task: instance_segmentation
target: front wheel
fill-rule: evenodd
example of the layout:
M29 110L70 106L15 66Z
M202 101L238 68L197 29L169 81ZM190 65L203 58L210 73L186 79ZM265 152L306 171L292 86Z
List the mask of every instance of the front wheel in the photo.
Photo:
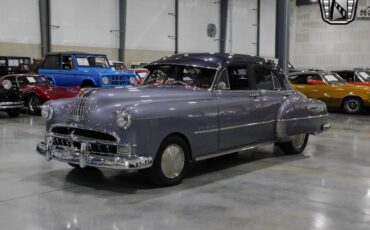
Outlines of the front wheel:
M291 137L291 141L282 143L278 143L277 146L286 154L292 155L295 154L299 154L303 152L307 145L308 140L309 138L309 134L300 134Z
M182 180L188 167L189 158L190 154L190 150L188 145L184 139L176 136L172 136L164 140L159 149L157 153L156 158L152 167L147 170L148 175L152 180L156 184L160 186L170 186L175 185L181 183Z
M41 98L35 95L32 95L28 98L27 103L29 114L34 115L39 115L41 111L39 107L40 106L41 106L43 102L42 102Z

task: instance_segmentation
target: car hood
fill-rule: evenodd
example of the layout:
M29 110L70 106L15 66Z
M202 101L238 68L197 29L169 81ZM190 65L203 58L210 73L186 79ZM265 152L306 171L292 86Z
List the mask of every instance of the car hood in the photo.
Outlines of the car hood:
M29 85L21 90L25 92L28 91L33 91L44 97L46 97L42 99L49 100L53 100L65 98L70 98L75 97L79 93L80 89L79 87L72 87L70 88L60 87L48 84L41 84L37 85Z
M151 87L99 89L92 89L89 91L85 91L84 96L77 99L65 101L61 104L58 100L51 103L56 106L53 121L50 123L57 123L77 126L83 128L104 131L109 130L112 132L123 132L123 130L116 125L116 119L114 113L123 109L127 109L133 113L135 113L134 120L144 114L137 114L142 112L141 107L154 103L170 104L168 103L173 102L188 100L186 101L206 100L212 97L212 93L210 91L202 89L173 86L165 86L163 87ZM82 107L82 114L81 119L77 119L71 115L76 111L76 100L81 100L85 100Z

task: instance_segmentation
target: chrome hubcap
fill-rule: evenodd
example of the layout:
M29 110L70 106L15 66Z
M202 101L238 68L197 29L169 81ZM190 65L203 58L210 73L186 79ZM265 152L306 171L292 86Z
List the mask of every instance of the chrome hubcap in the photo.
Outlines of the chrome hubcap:
M292 145L296 148L298 149L302 147L305 141L306 135L307 134L299 134L301 135L296 135L292 137Z
M175 178L179 176L183 170L185 163L185 156L184 151L181 146L180 146L176 144L171 144L164 150L161 161L161 168L163 173L167 178L171 179Z
M358 101L354 100L350 100L347 102L347 106L346 106L348 111L353 112L357 111L359 107L359 105Z

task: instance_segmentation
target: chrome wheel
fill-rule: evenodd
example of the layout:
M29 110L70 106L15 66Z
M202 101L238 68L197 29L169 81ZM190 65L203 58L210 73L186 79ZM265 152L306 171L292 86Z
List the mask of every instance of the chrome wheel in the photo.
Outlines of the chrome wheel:
M292 137L292 144L294 148L299 149L305 144L306 134L298 134L300 135L296 135Z
M348 99L345 104L345 108L347 112L353 113L358 112L360 107L361 107L360 102L358 99L352 98L354 99Z
M164 176L170 179L172 179L178 177L182 172L184 168L185 162L185 155L184 151L182 147L176 144L172 144L168 146L167 147L162 154L161 165L161 169L163 173Z

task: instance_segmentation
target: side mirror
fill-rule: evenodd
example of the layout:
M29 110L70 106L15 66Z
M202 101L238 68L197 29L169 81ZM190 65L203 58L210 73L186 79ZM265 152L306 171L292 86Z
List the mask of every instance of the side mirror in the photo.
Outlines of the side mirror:
M50 83L54 85L55 85L55 83L53 79L49 77L47 78Z
M217 90L226 90L227 88L227 87L226 83L221 81L221 82L218 83L216 87Z

